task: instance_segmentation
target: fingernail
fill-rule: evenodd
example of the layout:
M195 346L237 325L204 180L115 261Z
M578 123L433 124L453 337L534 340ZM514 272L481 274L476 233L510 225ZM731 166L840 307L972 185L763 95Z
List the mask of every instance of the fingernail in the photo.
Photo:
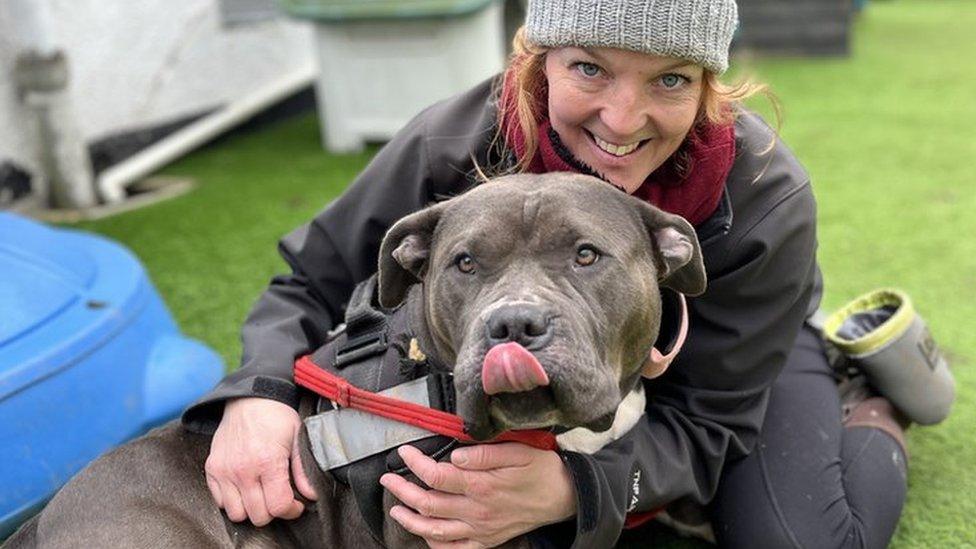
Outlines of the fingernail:
M467 452L461 450L457 450L452 453L452 462L456 464L462 466L467 464L468 460Z

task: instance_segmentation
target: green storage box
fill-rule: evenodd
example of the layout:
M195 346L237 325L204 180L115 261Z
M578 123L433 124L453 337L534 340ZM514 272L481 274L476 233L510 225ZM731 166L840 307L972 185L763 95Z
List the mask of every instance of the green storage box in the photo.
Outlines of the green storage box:
M281 0L281 4L286 12L293 16L325 22L338 22L359 20L400 19L461 16L473 13L489 5L494 0Z

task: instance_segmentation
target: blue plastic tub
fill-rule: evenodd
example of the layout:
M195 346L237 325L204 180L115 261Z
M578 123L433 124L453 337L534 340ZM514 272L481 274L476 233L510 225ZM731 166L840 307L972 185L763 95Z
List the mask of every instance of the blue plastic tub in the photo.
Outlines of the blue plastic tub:
M221 357L202 344L182 336L137 259L125 248L103 238L75 231L54 229L12 214L0 213L0 457L0 540L48 500L74 474L105 451L178 415L182 408L212 387L224 373Z

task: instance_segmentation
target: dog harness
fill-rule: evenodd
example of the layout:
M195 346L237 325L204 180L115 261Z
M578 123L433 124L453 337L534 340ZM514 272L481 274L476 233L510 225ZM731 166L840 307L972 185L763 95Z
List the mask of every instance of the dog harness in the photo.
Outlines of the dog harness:
M436 358L420 350L408 321L408 313L403 306L387 312L375 305L377 285L375 275L356 286L347 308L345 323L329 334L325 345L318 350L297 360L294 369L296 383L320 396L314 414L304 420L313 455L320 469L330 472L352 489L360 511L377 541L381 541L383 520L382 489L377 480L385 472L408 473L395 448L408 442L435 459L445 456L460 443L518 441L540 449L557 450L557 436L549 430L507 431L488 441L476 441L468 435L462 419L455 414L455 397L451 371ZM641 373L660 372L674 359L687 334L687 307L683 295L662 289L662 328L657 342L665 342L664 353L653 347Z

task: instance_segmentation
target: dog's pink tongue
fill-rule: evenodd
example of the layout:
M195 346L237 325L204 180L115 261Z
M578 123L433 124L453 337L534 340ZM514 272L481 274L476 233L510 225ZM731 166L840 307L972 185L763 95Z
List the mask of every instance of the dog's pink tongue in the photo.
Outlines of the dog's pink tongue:
M487 353L483 363L482 380L485 393L489 395L506 392L521 392L549 384L548 376L537 359L531 353L518 343L509 342L494 346Z

